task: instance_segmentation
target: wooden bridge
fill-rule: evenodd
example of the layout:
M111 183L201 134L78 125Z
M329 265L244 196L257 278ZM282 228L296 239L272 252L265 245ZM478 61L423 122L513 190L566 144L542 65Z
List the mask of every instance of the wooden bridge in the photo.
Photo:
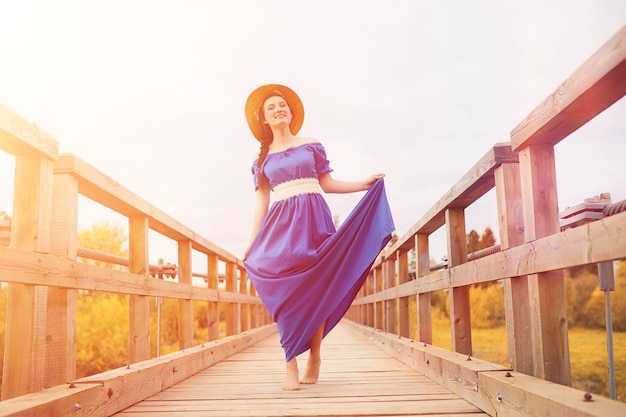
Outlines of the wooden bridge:
M15 156L14 202L8 246L0 246L0 280L8 285L0 416L215 416L307 415L468 416L626 416L626 404L570 388L569 352L563 269L582 265L604 263L626 258L626 213L618 211L607 216L598 205L589 204L563 221L558 210L554 146L624 96L626 89L626 26L604 45L511 131L511 142L495 144L454 186L378 259L345 320L328 336L319 384L290 393L280 390L285 364L275 331L238 258L176 221L78 157L59 153L57 141L7 108L0 106L0 149ZM82 378L76 378L76 300L79 291L109 292L129 295L129 366ZM469 289L473 284L492 282L503 283L510 369L472 357ZM77 219L79 194L129 218L129 257L123 260L77 248ZM467 254L464 210L495 187L501 245L484 252ZM150 356L150 302L155 296L178 300L179 351L158 357ZM155 231L178 243L176 280L155 279L164 267L149 264L148 231ZM449 291L452 351L432 346L431 293L442 290ZM446 268L430 269L429 236L445 225L448 254ZM208 340L194 344L192 303L208 303ZM192 253L206 259L205 287L193 285ZM96 266L77 260L80 255L127 265L127 269ZM225 337L219 334L221 308L224 314ZM409 263L412 252L417 260L414 273Z

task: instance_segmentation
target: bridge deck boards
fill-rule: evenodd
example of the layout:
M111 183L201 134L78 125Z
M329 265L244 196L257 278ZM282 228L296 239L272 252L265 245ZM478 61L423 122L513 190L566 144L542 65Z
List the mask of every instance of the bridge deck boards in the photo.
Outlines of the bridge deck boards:
M176 416L191 417L232 416L421 416L439 417L486 416L481 410L419 373L381 351L364 338L339 325L327 336L322 347L323 361L319 382L315 385L302 385L300 391L285 391L281 389L284 377L284 358L277 333L240 353L201 372L188 379L117 414L116 417L143 417ZM299 358L301 373L305 365L306 353Z

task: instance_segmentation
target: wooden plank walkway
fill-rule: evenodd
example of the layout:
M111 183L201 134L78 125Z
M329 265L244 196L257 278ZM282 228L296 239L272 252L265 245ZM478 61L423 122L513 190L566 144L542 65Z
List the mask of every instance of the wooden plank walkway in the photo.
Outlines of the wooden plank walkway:
M487 415L473 405L414 370L384 353L363 336L357 334L340 324L325 339L322 349L322 370L317 385L301 385L300 391L285 391L281 388L284 381L284 356L276 333L253 346L199 373L188 379L117 414L118 417L169 416L197 417L226 416L388 416L479 417ZM305 365L306 353L298 358L301 374Z

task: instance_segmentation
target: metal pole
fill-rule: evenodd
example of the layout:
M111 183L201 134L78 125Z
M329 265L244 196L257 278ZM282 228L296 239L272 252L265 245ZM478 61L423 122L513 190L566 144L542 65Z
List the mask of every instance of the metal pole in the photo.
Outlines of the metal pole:
M610 261L606 262L598 263L598 273L600 284L600 290L605 292L606 334L609 374L610 398L616 400L616 394L615 368L614 359L613 334L610 292L615 289L614 280L614 275L613 262Z

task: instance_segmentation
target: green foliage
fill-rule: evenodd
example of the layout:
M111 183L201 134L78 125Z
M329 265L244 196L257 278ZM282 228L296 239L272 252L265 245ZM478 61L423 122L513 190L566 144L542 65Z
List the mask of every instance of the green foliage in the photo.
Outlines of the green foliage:
M128 354L129 332L128 328L129 306L128 296L115 294L87 292L82 292L78 294L77 305L78 316L77 321L78 346L77 357L77 375L81 377L98 373L126 365L128 361ZM161 305L161 315L160 354L164 355L178 350L178 328L179 304L177 299L164 298ZM196 301L193 305L194 315L194 339L197 344L208 341L207 313L208 309L208 303ZM150 307L150 335L151 357L157 357L158 329L158 306L156 298L151 298Z
M493 282L486 285L479 285L473 286L470 290L470 303L471 309L470 311L472 328L483 329L487 329L501 326L505 324L504 301L504 294L502 285L498 282Z
M129 313L129 305L128 296L123 295L87 292L80 292L77 301L78 320L77 327L78 350L77 355L77 373L79 377L107 371L128 364L129 331L128 327ZM179 303L177 299L152 297L150 301L150 348L152 357L156 357L159 342L161 355L177 351L179 344L178 328L179 312ZM113 255L128 257L127 238L123 227L103 222L78 232L78 243L80 247L91 249ZM198 344L208 340L207 303L193 303L194 310L194 339ZM101 266L111 267L111 264L84 259L82 261ZM160 327L159 324L159 306L160 308Z
M468 233L467 238L467 251L468 253L472 253L480 249L480 237L478 233L474 230L473 229Z
M588 303L594 291L598 286L598 278L596 272L582 269L577 271L567 270L565 272L566 301L568 310L568 324L570 327L575 326L592 327L593 319L589 317L589 313L585 307Z
M593 329L605 329L606 318L605 307L605 293L599 290L599 281L596 268L578 268L574 273L565 271L566 297L568 308L568 322L570 327L581 327ZM611 301L613 321L613 330L626 331L626 296L626 261L620 261L617 265L615 276L615 291L611 291Z
M493 246L497 243L496 242L495 236L491 228L487 227L481 237L480 246L479 250L480 249L488 248Z
M615 291L611 291L611 303L612 311L613 329L619 331L626 331L626 261L622 261L618 263L615 274ZM596 313L596 326L599 328L604 328L606 323L605 318L605 302L604 293L597 289L593 294L586 307L591 311L601 311L601 313Z
M161 298L161 313L160 336L160 354L164 355L178 350L178 328L179 304L177 299L167 298ZM150 333L151 355L155 358L157 353L158 333L158 308L157 299L152 299L155 301L151 303Z
M200 344L208 341L208 303L204 302L200 303L195 301L193 305L194 319L194 343Z
M433 308L431 312L432 322L432 345L447 349L451 349L452 344L451 339L451 325L449 317L449 314L444 313L440 308Z
M436 291L431 293L431 305L433 310L437 310L447 317L449 317L450 313L449 306L449 301L448 290L444 291Z
M91 229L81 229L78 233L78 247L85 248L105 253L122 257L128 257L127 238L124 227L112 225L108 222L103 222L92 225ZM83 262L101 266L112 266L107 263L81 258L82 263Z
M472 253L482 249L488 248L494 246L496 242L495 236L491 228L487 227L481 236L476 231L472 229L467 235L466 241L467 247L467 252Z
M128 296L124 295L88 292L80 292L77 298L77 375L81 377L98 373L126 365L128 361L128 344L129 338L128 321L129 309Z

